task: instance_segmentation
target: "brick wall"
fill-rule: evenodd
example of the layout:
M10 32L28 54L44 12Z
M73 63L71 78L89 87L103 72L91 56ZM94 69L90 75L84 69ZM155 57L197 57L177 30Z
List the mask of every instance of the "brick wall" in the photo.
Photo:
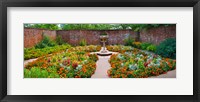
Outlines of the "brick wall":
M137 38L137 33L133 31L129 30L61 30L55 31L51 30L39 29L33 29L25 28L24 31L24 46L25 48L34 46L39 42L42 40L43 36L42 36L43 34L50 37L51 39L55 40L56 38L56 36L60 35L64 41L70 44L74 45L78 45L81 40L84 39L87 41L87 44L92 44L97 45L101 44L99 37L99 35L105 32L109 35L109 38L107 44L124 44L124 39L130 36L134 38ZM170 26L168 27L164 27L154 28L146 30L141 31L139 40L143 42L150 42L154 44L158 44L162 41L167 38L172 38L176 37L176 26Z
M55 40L57 35L57 32L52 30L43 30L43 34L46 36L47 36L53 40Z
M57 35L60 35L63 39L66 42L73 45L78 45L81 40L84 39L86 40L88 44L92 44L97 45L101 44L99 37L100 35L101 34L105 32L108 34L109 38L107 44L124 44L123 39L127 38L129 35L133 37L134 37L134 32L133 32L130 30L105 30L107 31L103 30L70 30L68 31L62 30L58 31L57 30Z
M25 29L24 30L24 46L25 48L29 48L34 46L38 43L43 39L43 34L47 36L53 40L55 40L56 36L56 31L51 30L39 29L31 29L27 28Z
M167 27L161 26L163 27L148 29L149 30L144 30L140 32L140 41L145 42L150 42L157 45L161 42L167 38L175 38L176 36L176 26L171 26Z

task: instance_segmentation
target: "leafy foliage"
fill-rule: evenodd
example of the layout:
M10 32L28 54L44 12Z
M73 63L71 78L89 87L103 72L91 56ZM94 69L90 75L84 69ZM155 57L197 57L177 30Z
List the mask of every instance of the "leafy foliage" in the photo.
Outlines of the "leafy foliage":
M24 24L24 27L33 28L40 28L44 29L57 30L106 30L123 29L131 29L135 31L139 31L143 29L153 28L163 26L170 26L175 24Z
M41 70L43 69L36 67L31 68L29 71L29 69L25 69L24 72L24 77L27 78L46 78L50 75L49 74L47 70ZM56 75L54 76L55 78L56 76ZM57 76L58 76L59 75L57 75Z
M162 26L170 26L175 24L121 24L119 25L123 28L121 29L132 29L134 31L141 31L143 29L156 28Z
M84 48L87 46L81 47L79 46L77 47L70 48L66 51L61 52L57 53L54 53L50 55L41 57L25 65L24 74L25 78L53 78L57 77L62 78L90 78L93 73L94 75L94 73L96 69L96 61L98 60L98 56L95 54L90 54L90 52L86 52L86 50L84 50L89 48ZM93 51L93 49L89 50L92 51ZM97 48L96 46L95 49Z
M59 45L61 45L65 43L62 39L62 37L60 35L56 37L56 43Z
M139 48L141 48L141 44L143 43L139 42L133 42L133 47L141 49Z
M146 49L146 50L154 52L156 51L156 46L154 45L149 45Z
M160 43L158 47L157 48L156 53L164 57L172 58L175 59L176 57L176 39L174 38L169 38Z
M85 39L81 39L81 41L79 43L80 46L86 46L87 45L87 41Z
M114 52L119 52L132 51L134 49L130 46L116 45L108 45L106 46L107 50Z
M55 30L59 30L60 29L58 25L59 24L24 24L24 27L31 28L37 28L44 29Z
M143 42L145 43L141 43L141 48L142 50L146 50L149 45L150 47L151 43Z
M166 72L172 70L176 69L176 60L171 59L167 58L164 58L158 55L153 54L145 51L142 51L136 48L135 48L131 51L125 52L111 55L109 62L111 64L111 68L107 71L108 75L112 78L144 78L152 76L157 76L161 74L168 73Z
M74 51L78 52L76 51L79 50L87 52L96 52L101 50L101 46L99 45L91 45L87 46L79 46L73 47L67 50Z
M114 26L110 24L61 24L61 29L64 30L107 30L112 28Z
M89 58L94 61L96 62L98 60L98 56L95 54L89 54Z
M56 45L56 44L57 43L52 40L47 36L43 36L43 39L40 43L36 44L35 48L39 48L52 47Z
M135 40L130 36L127 37L129 38L124 39L125 46L132 46L132 44Z
M66 50L66 49L71 47L71 46L67 44L62 44L64 45L57 45L53 47L47 47L39 49L33 48L35 47L31 48L25 48L24 51L24 58L25 60L33 58L35 58L47 55L53 53L61 52L62 51Z

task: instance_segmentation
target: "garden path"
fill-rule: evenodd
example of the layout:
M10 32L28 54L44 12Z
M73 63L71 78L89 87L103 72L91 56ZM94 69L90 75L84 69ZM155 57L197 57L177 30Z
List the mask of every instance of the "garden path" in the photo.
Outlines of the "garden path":
M98 55L99 59L96 63L97 67L95 72L92 76L91 78L109 78L109 76L107 74L107 70L110 69L110 65L108 61L110 58L110 56L99 56Z
M24 60L24 65L26 65L30 62L37 60L39 58L34 58L32 59Z

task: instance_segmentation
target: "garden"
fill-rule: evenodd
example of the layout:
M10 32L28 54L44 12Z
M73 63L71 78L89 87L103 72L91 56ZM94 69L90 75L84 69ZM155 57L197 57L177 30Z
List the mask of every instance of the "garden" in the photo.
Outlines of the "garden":
M150 41L142 41L140 36L133 37L130 34L119 41L120 40L112 40L118 43L108 42L115 38L111 36L111 31L114 32L113 36L117 35L116 31L124 32L122 31L126 29L126 32L136 32L135 35L141 34L147 30L152 29L158 29L161 27L170 27L175 25L163 24L164 25L158 24L25 24L25 29L30 30L45 29L54 30L60 33L55 36L55 39L51 39L51 37L46 34L41 33L42 40L29 46L24 48L24 78L100 78L105 76L108 78L148 78L154 76L159 76L167 73L176 69L176 37L170 37L162 39L159 43L155 43ZM93 33L98 33L99 31L99 36L103 36L104 39L102 41L102 37L92 40L93 36L88 39L88 37L73 37L76 33L72 36L65 38L66 34L61 35L61 31L65 30L67 31L72 30L71 32L78 30L94 30ZM111 55L105 54L107 53L111 53ZM87 33L89 37L88 31Z

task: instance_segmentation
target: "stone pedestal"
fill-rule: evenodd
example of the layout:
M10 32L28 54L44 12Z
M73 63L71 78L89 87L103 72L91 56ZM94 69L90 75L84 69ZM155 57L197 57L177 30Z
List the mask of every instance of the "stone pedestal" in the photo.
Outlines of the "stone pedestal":
M103 44L103 46L101 50L99 51L101 52L97 52L97 55L104 56L108 56L113 54L107 50L106 49L105 42L107 41L108 37L108 35L102 35L101 34L100 39Z
M110 51L106 50L106 47L105 50L102 46L102 48L98 53L97 51L97 55L102 56L107 56L112 55L112 52L108 52Z

